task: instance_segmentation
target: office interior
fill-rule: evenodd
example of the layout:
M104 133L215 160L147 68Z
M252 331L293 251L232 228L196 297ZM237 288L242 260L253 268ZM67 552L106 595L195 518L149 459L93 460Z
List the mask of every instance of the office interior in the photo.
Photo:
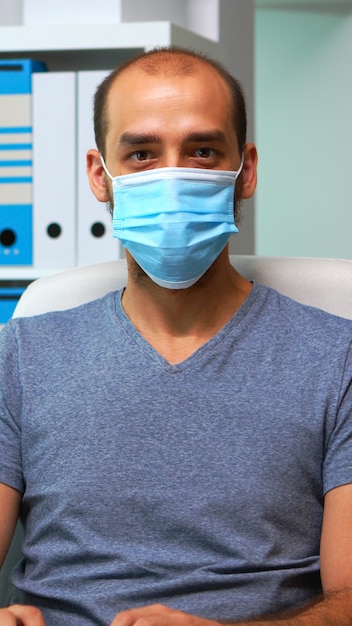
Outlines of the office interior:
M104 27L109 22L122 20L138 27L137 21L170 21L218 44L217 55L243 83L247 97L249 116L249 140L255 141L259 151L258 184L255 200L244 205L240 233L231 240L231 252L246 254L351 258L351 143L352 88L349 67L352 50L352 0L316 0L102 0L97 14L97 3L88 0L49 2L42 0L0 0L0 58L16 57L16 44L12 50L2 48L3 35L12 29L39 26L44 33L48 24L67 25L70 21L78 27L80 22L95 24L95 30L104 33ZM67 51L64 68L77 70L77 54ZM26 53L18 42L18 53L22 58ZM94 59L93 52L85 66Z

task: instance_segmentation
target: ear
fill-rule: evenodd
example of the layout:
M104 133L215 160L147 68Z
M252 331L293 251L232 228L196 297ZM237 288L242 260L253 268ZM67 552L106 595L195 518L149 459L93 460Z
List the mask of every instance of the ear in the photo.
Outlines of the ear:
M247 143L244 149L244 158L242 178L242 199L247 199L251 198L254 193L256 187L257 181L257 170L258 156L256 148L253 143Z
M91 149L87 152L86 161L86 169L91 190L99 202L108 202L109 198L107 188L107 183L108 185L106 174L102 165L99 151L95 149Z

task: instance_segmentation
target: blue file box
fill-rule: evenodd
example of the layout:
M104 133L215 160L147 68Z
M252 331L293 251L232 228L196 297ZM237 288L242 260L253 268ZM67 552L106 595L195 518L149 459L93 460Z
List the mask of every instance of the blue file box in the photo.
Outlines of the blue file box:
M32 281L28 280L0 280L0 325L4 324L11 318L18 301L20 297L28 285Z
M33 261L32 226L32 186L33 182L32 161L32 105L31 100L33 72L45 71L46 67L44 63L28 59L18 60L0 60L0 265L32 265Z

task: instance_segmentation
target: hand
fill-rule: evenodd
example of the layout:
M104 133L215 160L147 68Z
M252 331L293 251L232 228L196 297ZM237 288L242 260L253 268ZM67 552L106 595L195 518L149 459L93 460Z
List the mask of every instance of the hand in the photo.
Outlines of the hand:
M5 609L0 609L0 622L1 626L45 626L45 622L40 610L32 606L20 605L13 605Z
M110 626L219 626L218 622L194 616L181 611L172 609L166 606L157 604L121 612L116 616Z

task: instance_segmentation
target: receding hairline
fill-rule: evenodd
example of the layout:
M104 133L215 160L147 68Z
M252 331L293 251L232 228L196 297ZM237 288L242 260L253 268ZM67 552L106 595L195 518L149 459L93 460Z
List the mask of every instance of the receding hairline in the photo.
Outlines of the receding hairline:
M149 76L159 78L186 77L184 78L195 76L204 69L210 71L221 83L229 98L229 105L233 104L229 86L217 67L207 60L186 52L170 49L154 50L146 56L140 56L121 66L116 71L114 77L111 81L106 96L106 101L105 116L107 113L108 103L111 90L116 86L120 79L132 72L137 71L141 71Z
M202 56L185 50L168 48L169 49L157 49L128 61L119 68L118 75L122 74L130 69L140 69L149 74L158 76L163 74L168 75L192 75L202 66L212 69L218 76L220 75L213 64L206 58Z
M119 80L130 73L141 71L148 76L159 78L166 78L179 77L183 78L194 77L204 69L209 71L221 82L228 97L229 107L233 106L230 90L223 77L214 66L201 58L194 57L181 52L177 54L168 50L158 53L158 62L156 62L152 55L147 57L141 57L136 59L124 67L120 67L110 85L106 98L105 117L108 112L108 106L110 94L113 88L118 87ZM108 123L108 118L106 116L106 122Z

